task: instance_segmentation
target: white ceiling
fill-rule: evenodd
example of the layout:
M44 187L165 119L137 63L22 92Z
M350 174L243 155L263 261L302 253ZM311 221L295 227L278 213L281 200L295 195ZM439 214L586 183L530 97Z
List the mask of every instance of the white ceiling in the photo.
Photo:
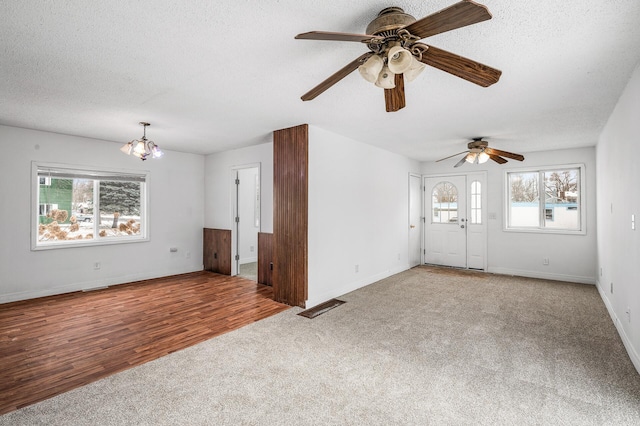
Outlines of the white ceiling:
M593 145L640 58L640 0L588 0L538 1L483 0L494 19L425 39L430 44L502 70L501 81L486 89L430 67L406 88L407 108L395 113L385 113L383 92L353 73L314 100L302 103L300 96L368 49L361 43L294 40L295 34L315 30L361 33L382 8L397 5L418 19L453 4L456 0L411 1L407 0L209 0L71 1L3 0L0 4L0 124L95 138L123 143L143 135L138 121L151 121L147 136L165 149L204 154L270 141L272 130L307 123L420 160L433 160L464 150L469 137L487 136L493 147L522 153Z

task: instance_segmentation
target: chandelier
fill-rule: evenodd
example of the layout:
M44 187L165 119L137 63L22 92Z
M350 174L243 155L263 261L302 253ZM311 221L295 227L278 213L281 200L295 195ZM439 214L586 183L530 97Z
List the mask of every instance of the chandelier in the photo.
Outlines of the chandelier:
M163 154L158 145L146 138L146 127L151 125L150 123L144 122L139 122L140 125L144 126L143 137L140 139L135 139L125 144L120 150L128 155L133 155L139 158L143 161L150 157L155 158L159 158L163 156Z

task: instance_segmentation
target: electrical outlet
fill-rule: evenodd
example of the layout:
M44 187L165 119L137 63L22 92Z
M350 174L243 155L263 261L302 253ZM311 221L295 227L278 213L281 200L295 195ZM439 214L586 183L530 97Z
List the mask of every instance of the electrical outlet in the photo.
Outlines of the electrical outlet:
M603 269L604 268L600 267L600 276L604 275L603 274Z
M358 273L359 271L359 266L357 263L355 266L355 273Z
M254 252L255 251L255 247L254 246L250 246L250 252Z
M189 259L190 257L191 259L191 253L190 251L186 251L185 254L185 258Z
M99 262L95 262L94 265L94 270L100 270L101 268L101 263Z
M543 258L543 265L549 265L549 258Z
M612 295L614 290L613 283L613 282L611 282L610 285L610 292Z
M631 314L631 310L628 306L625 312L627 316L627 320L629 324L631 321L631 317L630 319Z
M397 255L397 259L400 260L401 260L401 255L399 252Z

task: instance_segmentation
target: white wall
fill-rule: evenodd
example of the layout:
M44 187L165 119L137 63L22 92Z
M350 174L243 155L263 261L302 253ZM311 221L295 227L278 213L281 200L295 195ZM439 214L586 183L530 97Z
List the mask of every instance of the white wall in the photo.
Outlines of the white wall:
M640 66L638 66L619 100L602 133L597 146L597 162L598 172L597 185L598 207L598 241L597 245L598 267L602 272L598 277L598 288L636 368L640 373L640 191L637 186L640 181L640 168L637 163L640 134ZM635 215L636 230L632 230L631 215ZM630 316L626 313L630 307Z
M254 146L211 154L205 157L205 203L204 226L208 228L227 229L232 229L232 190L235 191L232 181L232 175L231 171L233 167L255 164L260 164L261 172L261 223L260 232L273 233L273 143L267 143Z
M487 190L488 200L488 272L592 284L596 283L596 189L595 148L586 148L541 152L525 153L525 162L510 161L506 164L500 165L492 161L479 165L465 164L455 170L453 166L460 158L454 158L439 163L433 162L422 163L422 173L428 175L446 174L486 170L488 174ZM584 196L586 203L586 235L574 235L510 232L504 231L504 171L518 168L570 164L580 163L585 165L586 183ZM549 265L543 265L543 258L549 258Z
M409 173L419 171L419 163L406 158L310 125L309 130L309 171L308 296L307 307L312 306L409 268L408 239ZM359 270L355 273L355 264Z
M202 270L202 240L204 185L204 156L168 151L162 159L144 161L124 154L118 149L123 144L4 126L0 127L0 230L0 303L188 272ZM125 244L79 247L37 251L30 251L31 219L31 164L33 160L87 166L149 171L149 209L150 241ZM101 270L94 270L94 262L101 262ZM170 253L169 247L178 247L178 253Z

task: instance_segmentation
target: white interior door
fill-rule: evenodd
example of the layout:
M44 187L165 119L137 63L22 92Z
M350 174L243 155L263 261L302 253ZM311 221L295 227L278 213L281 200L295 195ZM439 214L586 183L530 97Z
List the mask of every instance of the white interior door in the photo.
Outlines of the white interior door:
M421 262L421 233L422 200L421 177L417 175L409 175L409 259L410 267L418 266Z
M232 168L232 219L232 245L233 249L232 262L232 275L240 274L240 265L257 262L257 237L260 230L260 168L258 163L253 165L238 166Z
M467 268L467 257L466 176L456 176L426 177L425 183L425 263L464 268Z

